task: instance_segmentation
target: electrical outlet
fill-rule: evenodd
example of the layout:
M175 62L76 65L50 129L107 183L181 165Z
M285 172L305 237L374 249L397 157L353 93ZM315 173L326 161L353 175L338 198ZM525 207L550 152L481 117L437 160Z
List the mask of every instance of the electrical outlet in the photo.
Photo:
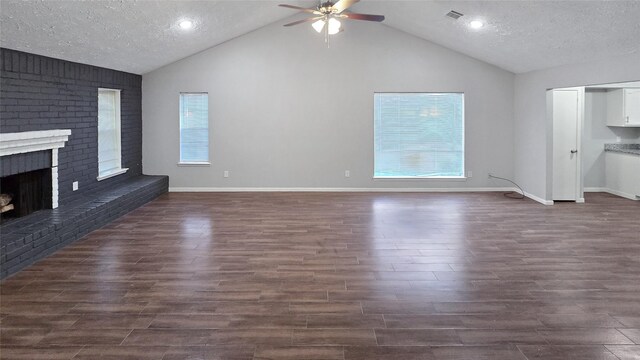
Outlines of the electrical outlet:
M223 174L224 178L228 178L229 176L229 171L227 170L225 170Z
M471 170L470 169L467 173L467 177L470 178L474 177L473 176L473 174Z
M349 178L350 176L350 170L345 170L345 174L344 174L346 178Z
M74 181L72 184L72 189L73 191L77 191L79 187L79 185L78 181Z

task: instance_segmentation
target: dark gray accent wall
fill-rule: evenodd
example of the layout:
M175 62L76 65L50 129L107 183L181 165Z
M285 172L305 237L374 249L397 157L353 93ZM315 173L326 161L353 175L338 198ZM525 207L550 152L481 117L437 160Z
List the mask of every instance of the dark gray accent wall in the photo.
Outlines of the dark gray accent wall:
M0 177L3 177L25 172L42 169L49 168L52 166L52 154L51 150L44 150L46 151L41 151L9 155L9 156L0 157Z
M142 141L141 96L142 77L138 75L21 52L0 47L0 133L58 129L71 129L72 133L65 147L59 151L59 204L66 204L81 196L107 189L130 178L141 175ZM121 89L121 127L122 167L129 168L128 173L98 182L98 138L97 124L98 88ZM72 184L75 180L79 182L79 191L72 192Z

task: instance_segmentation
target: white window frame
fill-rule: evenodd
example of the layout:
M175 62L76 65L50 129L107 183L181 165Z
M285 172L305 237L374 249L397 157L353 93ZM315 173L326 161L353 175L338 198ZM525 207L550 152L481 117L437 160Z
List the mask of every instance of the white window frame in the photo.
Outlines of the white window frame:
M375 161L376 152L375 133L375 100L374 103L374 109L373 144L373 180L435 180L458 181L466 181L467 177L466 174L466 105L464 92L430 92L374 92L374 99L376 94L458 94L462 95L462 154L463 152L462 161L462 176L376 176Z
M98 88L98 97L101 92L110 92L114 94L115 98L115 116L116 140L118 167L106 173L101 173L100 168L100 152L99 150L100 146L98 145L98 174L97 181L104 180L127 172L129 168L122 168L122 159L121 136L121 89ZM99 117L100 110L98 107L98 129L100 120ZM98 130L98 144L100 143L100 131ZM99 100L98 105L99 107Z
M211 165L211 156L210 152L211 146L210 139L209 102L209 93L205 91L192 91L190 92L180 92L178 100L179 114L178 120L179 140L179 160L177 165L187 167L196 166L194 167L203 166L207 167ZM182 106L182 95L202 95L207 95L207 124L208 138L207 155L208 161L183 161L182 158L182 113L180 113Z

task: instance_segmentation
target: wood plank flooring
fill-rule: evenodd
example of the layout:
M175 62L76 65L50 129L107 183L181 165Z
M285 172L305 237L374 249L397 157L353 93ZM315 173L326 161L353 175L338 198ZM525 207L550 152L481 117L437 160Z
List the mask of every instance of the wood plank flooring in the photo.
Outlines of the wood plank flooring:
M167 194L2 282L0 312L0 359L400 359L530 360L535 359L640 359L640 203L604 194L588 194L586 204L561 203L549 208L531 201L507 199L498 193L437 194L341 193L248 193Z

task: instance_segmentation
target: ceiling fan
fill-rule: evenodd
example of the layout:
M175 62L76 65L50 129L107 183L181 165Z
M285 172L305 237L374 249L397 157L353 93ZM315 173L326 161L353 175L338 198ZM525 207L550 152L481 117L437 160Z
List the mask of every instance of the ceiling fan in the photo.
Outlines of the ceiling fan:
M330 0L325 2L321 2L316 8L305 8L292 5L280 4L279 6L317 15L316 16L283 25L287 27L309 22L313 22L312 27L319 33L324 30L325 36L325 40L328 44L328 35L334 35L342 31L341 24L339 19L344 19L359 20L381 22L386 18L382 15L375 15L347 12L345 11L360 0L340 0L334 3Z

